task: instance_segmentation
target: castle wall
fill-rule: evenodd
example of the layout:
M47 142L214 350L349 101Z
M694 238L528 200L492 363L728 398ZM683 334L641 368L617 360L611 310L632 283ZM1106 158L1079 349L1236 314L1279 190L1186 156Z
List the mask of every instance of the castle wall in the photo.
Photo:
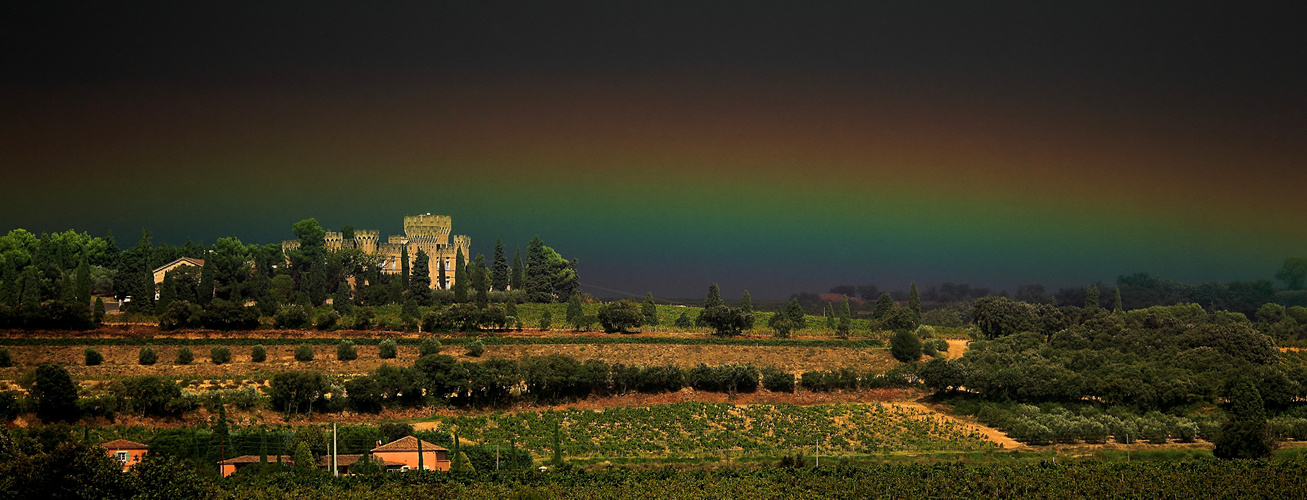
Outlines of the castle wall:
M406 246L411 265L419 249L427 254L430 273L430 281L433 288L446 289L454 285L454 271L457 251L461 248L466 263L470 261L470 237L463 235L454 235L452 245L450 241L452 222L451 216L425 214L403 217L404 235L389 235L385 242L381 242L378 230L355 230L354 245L363 252L381 257L381 271L386 274L399 274L403 268L401 259ZM343 234L329 230L324 237L327 251L340 251L343 245ZM283 251L288 252L299 248L299 240L287 240L282 242ZM445 263L446 283L438 283L440 261Z

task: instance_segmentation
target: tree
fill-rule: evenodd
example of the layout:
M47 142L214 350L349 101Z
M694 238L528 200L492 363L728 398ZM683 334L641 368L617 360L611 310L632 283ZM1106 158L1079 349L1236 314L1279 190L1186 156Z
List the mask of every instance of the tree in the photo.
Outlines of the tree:
M1303 290L1307 282L1307 257L1289 257L1284 260L1282 268L1276 273L1275 278L1284 282L1288 290Z
M895 304L893 298L887 293L883 293L877 298L877 302L873 314L873 319L881 319L892 310Z
M522 290L524 285L525 269L521 256L520 247L515 251L511 273L509 287L513 290Z
M1116 286L1114 290L1114 303L1113 314L1121 314L1124 312L1120 286Z
M438 258L438 272L436 285L437 289L444 290L447 288L448 280L446 267L444 258Z
M35 380L29 392L36 405L36 415L44 422L75 422L79 417L77 386L66 369L61 366L49 363L41 363L35 373Z
M641 305L641 313L643 316L643 325L655 326L658 324L657 307L652 296L652 292L648 292L646 298Z
M497 238L494 249L492 260L491 285L492 289L496 291L503 291L508 289L509 283L509 270L501 238Z
M468 273L476 304L478 309L485 309L488 305L487 289L488 287L488 272L483 254L477 254L476 258L473 263L469 267Z
M177 292L174 274L172 271L165 273L164 278L159 286L159 300L156 302L155 309L157 315L162 315L172 303L176 301Z
M92 318L94 325L101 325L106 314L105 306L102 297L96 297L95 301L95 305Z
M847 296L843 296L841 306L839 313L839 321L836 329L839 334L844 337L848 336L851 330L851 310L848 298Z
M568 299L567 307L565 313L565 322L570 324L579 318L584 314L582 304L579 295L574 295Z
M714 307L720 307L724 305L720 295L720 290L718 284L714 282L709 285L703 308L698 318L696 318L695 325L701 327L708 326L704 315L708 310Z
M906 363L914 362L920 358L922 353L922 344L919 338L912 332L908 330L897 330L891 339L891 354L896 360Z
M832 330L836 328L836 315L834 309L833 303L827 302L827 305L824 311L824 317L827 328Z
M597 316L600 323L606 333L627 333L627 329L637 328L644 322L645 318L641 313L638 305L632 301L626 299L606 304L599 309Z
M746 330L752 329L754 326L754 311L750 294L748 290L744 290L741 299L741 305L740 309L751 319L745 329Z
M415 260L411 268L411 275L408 281L408 290L412 298L416 300L419 304L426 305L432 303L432 298L429 260L429 256L425 253L423 249L419 248L417 252Z
M349 284L347 281L340 281L333 296L333 309L341 315L347 315L352 314L354 305Z
M1242 379L1232 387L1229 395L1230 407L1233 417L1223 425L1215 444L1214 455L1221 459L1244 458L1248 459L1269 457L1275 447L1266 418L1262 398L1256 387L1248 379Z
M201 269L201 277L197 291L197 303L202 306L207 306L215 295L216 291L215 279L216 269L216 265L211 258L205 260L204 264Z
M76 281L75 302L81 311L85 311L91 306L92 282L89 263L87 259L83 257L78 266L76 272Z
M912 313L914 318L914 322L919 324L921 320L921 303L918 289L914 281L910 284L909 297L909 308Z
M552 277L549 260L542 240L537 235L528 243L527 258L527 267L525 273L525 288L527 295L527 300L533 302L553 302Z
M453 289L454 295L454 301L457 303L464 303L468 301L467 290L468 286L465 268L465 262L461 247L457 248L455 264Z
M1091 311L1100 309L1099 296L1100 292L1097 285L1092 285L1086 289L1086 296L1084 308Z
M740 334L747 325L751 325L754 321L752 314L745 314L740 308L731 308L723 305L719 305L704 310L699 317L705 325L714 329L717 336L735 336Z

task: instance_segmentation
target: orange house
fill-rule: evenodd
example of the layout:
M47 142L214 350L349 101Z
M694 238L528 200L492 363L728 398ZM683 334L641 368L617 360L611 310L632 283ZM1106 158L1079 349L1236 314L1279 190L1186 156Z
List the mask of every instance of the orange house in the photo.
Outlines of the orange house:
M222 477L226 477L245 467L260 463L262 459L259 455L245 455L220 461L218 463ZM283 466L289 467L294 466L293 457L288 455L281 455L281 462ZM278 460L277 455L267 456L268 464L276 464Z
M407 436L377 447L371 450L373 456L385 462L402 464L408 469L418 469L419 440L412 436ZM427 470L437 470L446 471L450 470L451 465L447 449L421 440L422 467Z
M118 439L109 442L103 443L102 447L106 448L108 454L120 463L124 472L128 471L135 465L141 461L143 457L148 451L148 446L144 444L122 439Z

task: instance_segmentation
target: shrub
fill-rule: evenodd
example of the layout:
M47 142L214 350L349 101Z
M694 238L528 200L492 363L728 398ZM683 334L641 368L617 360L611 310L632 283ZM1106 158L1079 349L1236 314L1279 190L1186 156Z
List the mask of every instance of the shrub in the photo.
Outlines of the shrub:
M905 329L899 329L891 339L891 353L896 360L906 363L917 361L922 354L922 344L915 334Z
M304 362L312 361L314 358L314 350L312 346L305 344L301 344L294 350L294 356L297 361Z
M328 310L318 315L315 324L316 328L320 330L333 330L337 325L341 316L336 310Z
M260 404L261 394L254 386L245 386L240 389L229 391L225 397L232 405L241 410L251 410Z
M103 355L96 349L87 347L84 352L85 364L87 366L95 366L103 363Z
M772 392L793 392L795 388L795 378L793 374L774 368L768 367L761 371L763 387Z
M211 347L210 354L212 363L220 365L231 362L231 348L224 346Z
M310 318L310 313L307 307L300 305L290 305L284 307L275 314L274 319L274 327L280 329L302 329L309 326Z
M484 344L479 340L475 340L467 345L467 355L475 357L480 357L484 353L485 349Z
M935 330L932 326L926 325L919 325L916 331L917 336L921 339L929 339L934 336Z
M363 307L354 309L354 321L352 328L356 330L367 330L372 328L375 317L375 314L372 308L368 307Z
M1095 444L1104 444L1107 440L1109 431L1107 426L1095 420L1089 419L1084 419L1079 422L1079 430L1080 436L1086 443Z
M935 349L939 352L948 352L949 348L948 340L941 338L937 338L933 340L935 345Z
M194 355L192 351L189 347L184 346L178 349L178 354L176 360L176 364L187 365L192 363L194 359Z
M9 367L13 366L12 356L8 348L0 348L0 368Z
M929 340L921 343L921 352L925 355L931 357L935 357L938 353L937 346L933 340Z
M139 350L138 357L138 363L142 365L152 365L156 363L158 358L157 353L151 346L145 346Z
M641 313L639 305L632 301L623 299L615 302L611 302L600 307L596 318L606 333L625 333L630 329L638 328L646 319Z
M256 345L251 348L251 361L257 363L261 363L265 361L267 356L265 347L261 345Z
M202 325L203 308L197 304L192 304L187 301L177 301L168 305L166 309L159 317L159 327L163 330L174 330L184 328L195 328Z
M393 359L397 357L397 343L392 339L388 339L381 341L378 345L378 357L382 359Z
M419 346L419 355L424 356L436 354L439 354L442 345L437 339L431 338L427 338L422 340Z
M351 361L357 359L358 356L356 347L352 341L345 340L337 344L336 354L339 361Z
M240 303L215 298L203 311L201 315L201 322L204 327L221 330L254 329L258 327L259 314L257 308L247 307Z
M674 321L674 326L678 328L687 328L692 327L693 323L686 312L682 311L681 315Z

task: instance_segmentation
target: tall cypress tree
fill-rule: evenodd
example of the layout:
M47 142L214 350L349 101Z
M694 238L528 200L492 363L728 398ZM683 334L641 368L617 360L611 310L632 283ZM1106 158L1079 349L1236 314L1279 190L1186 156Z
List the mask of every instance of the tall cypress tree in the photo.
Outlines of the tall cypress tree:
M568 305L566 312L565 320L570 324L576 319L581 317L583 314L583 309L579 295L573 295L568 301Z
M457 303L464 303L468 301L467 292L468 286L465 268L464 257L461 248L457 249L455 264L453 289L454 295L454 301Z
M695 321L695 326L702 327L707 325L705 319L705 313L711 308L724 306L720 294L719 285L715 282L710 284L704 304L703 309Z
M442 290L446 289L446 283L448 282L445 261L443 258L438 258L438 270L436 286L438 289Z
M4 283L0 286L0 304L12 307L17 307L19 303L21 291L18 274L13 264L6 261L3 264L2 278Z
M792 298L790 302L787 304L782 312L788 319L794 323L796 329L807 328L807 321L805 313L798 301L797 298Z
M408 245L406 244L402 247L401 254L401 287L407 290L410 289L410 277L411 267L408 249Z
M508 290L509 282L509 269L501 239L497 238L494 249L492 265L491 286L493 290L500 291Z
M215 279L216 269L212 257L205 260L204 264L201 268L201 276L197 293L197 302L203 306L207 306L215 294Z
M166 272L159 288L159 299L155 307L156 314L162 314L167 310L168 306L176 300L177 292L175 278L173 272Z
M411 267L411 275L407 283L410 294L421 304L426 304L430 303L431 291L429 258L423 249L419 248L412 266Z
M843 336L848 336L851 330L851 307L847 296L842 296L842 302L839 314L839 319L837 327L837 332Z
M509 285L512 290L522 290L524 285L525 268L521 256L520 247L515 252Z
M644 324L650 326L656 326L658 323L657 308L653 298L652 292L648 292L646 298L642 304L641 311L644 318Z
M828 302L826 308L824 312L824 316L827 328L831 329L835 329L837 325L836 320L833 303Z
M529 243L527 253L527 264L524 287L530 302L553 302L553 281L543 242L537 235Z
M1099 296L1100 292L1098 287L1095 283L1086 289L1086 299L1084 307L1087 310L1096 310L1100 308Z
M919 293L915 282L910 283L909 300L909 307L913 315L915 323L920 323L921 315L921 309Z
M893 299L889 293L883 293L877 298L877 302L873 314L873 319L883 319L889 312L893 310L895 303Z
M84 256L76 269L76 302L78 306L87 310L91 307L91 279L89 262Z
M744 329L747 330L752 329L755 323L754 312L750 294L748 290L744 290L741 299L741 312L745 315L747 324Z
M1123 313L1123 304L1119 285L1114 290L1114 305L1113 314L1119 314Z
M39 275L35 266L27 266L24 270L22 275L21 306L24 310L33 312L39 309L42 301L41 286Z
M488 306L487 290L488 286L488 272L483 254L478 254L475 261L471 267L469 274L474 290L474 299L478 309L486 309Z

